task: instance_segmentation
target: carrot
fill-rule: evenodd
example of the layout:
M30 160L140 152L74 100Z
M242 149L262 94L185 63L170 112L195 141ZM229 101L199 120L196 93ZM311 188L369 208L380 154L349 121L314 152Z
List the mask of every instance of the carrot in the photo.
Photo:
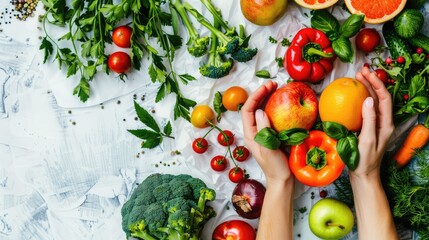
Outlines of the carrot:
M393 158L396 162L396 165L400 168L406 166L414 155L416 150L420 149L426 145L429 139L429 114L424 123L415 125L410 131L401 147L397 151Z

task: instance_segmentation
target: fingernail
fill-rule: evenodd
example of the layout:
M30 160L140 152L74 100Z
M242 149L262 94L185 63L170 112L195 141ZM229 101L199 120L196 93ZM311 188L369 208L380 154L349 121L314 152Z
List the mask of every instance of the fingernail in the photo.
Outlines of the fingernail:
M371 108L373 107L374 103L374 101L372 97L367 97L365 100L365 106Z
M255 113L255 117L256 121L259 121L263 119L263 111L261 109L257 109Z

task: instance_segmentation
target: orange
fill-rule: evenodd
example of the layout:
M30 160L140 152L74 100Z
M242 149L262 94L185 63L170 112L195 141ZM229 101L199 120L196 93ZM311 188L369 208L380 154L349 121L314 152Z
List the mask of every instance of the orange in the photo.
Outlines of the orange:
M329 121L338 123L344 126L349 130L355 132L360 130L362 125L362 105L365 99L370 96L368 91L362 83L354 79L345 77L334 80L322 91L319 101L319 113L320 117L323 122Z
M295 0L296 3L303 7L310 9L322 9L327 8L333 5L339 1L337 0Z
M405 5L407 0L399 0L379 1L357 0L345 0L346 5L349 11L353 14L364 14L365 16L364 21L368 23L375 24L382 23L387 21L393 18L400 13L403 9Z

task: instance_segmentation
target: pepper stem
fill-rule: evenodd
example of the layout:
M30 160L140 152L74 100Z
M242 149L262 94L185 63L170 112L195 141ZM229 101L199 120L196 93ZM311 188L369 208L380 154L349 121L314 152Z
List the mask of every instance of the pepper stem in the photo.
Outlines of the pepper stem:
M332 57L332 53L326 53L322 51L315 48L310 48L307 50L307 54L311 56L320 56L324 58L328 58Z
M327 163L326 156L326 152L323 150L317 147L313 147L307 152L306 159L306 164L313 167L317 170L319 170L325 167Z

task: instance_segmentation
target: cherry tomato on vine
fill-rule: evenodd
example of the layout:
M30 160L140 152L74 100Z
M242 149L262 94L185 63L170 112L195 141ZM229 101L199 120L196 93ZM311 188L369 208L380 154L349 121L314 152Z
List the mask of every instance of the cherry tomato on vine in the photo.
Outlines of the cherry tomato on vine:
M378 78L386 85L388 82L388 75L386 71L382 69L376 69L375 72Z
M207 151L208 147L208 141L206 139L202 138L197 138L193 141L192 145L193 151L199 154L201 154Z
M216 171L224 171L226 169L227 165L227 160L224 156L218 155L211 159L210 164L211 168Z
M231 146L234 141L234 135L231 131L227 130L224 130L223 133L221 132L218 134L217 139L218 143L222 145L223 146Z
M380 43L381 38L380 35L377 30L376 30L372 28L366 28L359 31L359 32L356 37L355 41L356 43L356 47L360 50L366 53L372 52Z
M405 62L405 58L402 56L400 56L396 59L399 64L404 64Z
M208 105L202 104L200 105L195 106L191 114L191 118L190 120L192 125L197 128L205 128L210 126L210 122L213 122L215 118L215 114L213 110Z
M248 159L248 158L250 154L249 150L244 146L238 146L233 150L232 154L234 159L238 161L242 162Z
M244 179L245 175L244 170L239 167L234 167L232 168L231 168L228 175L231 182L237 183Z
M230 111L236 111L240 110L241 106L245 103L248 97L248 93L247 92L244 88L238 86L234 86L229 88L223 93L222 98L222 103L225 108Z
M112 37L113 42L118 46L124 48L128 48L131 46L131 42L132 28L128 26L124 25L118 27L113 30Z
M130 70L131 68L131 60L130 56L127 53L119 51L117 52L115 52L109 56L108 61L108 65L109 69L117 73L119 73L121 74L126 72Z

